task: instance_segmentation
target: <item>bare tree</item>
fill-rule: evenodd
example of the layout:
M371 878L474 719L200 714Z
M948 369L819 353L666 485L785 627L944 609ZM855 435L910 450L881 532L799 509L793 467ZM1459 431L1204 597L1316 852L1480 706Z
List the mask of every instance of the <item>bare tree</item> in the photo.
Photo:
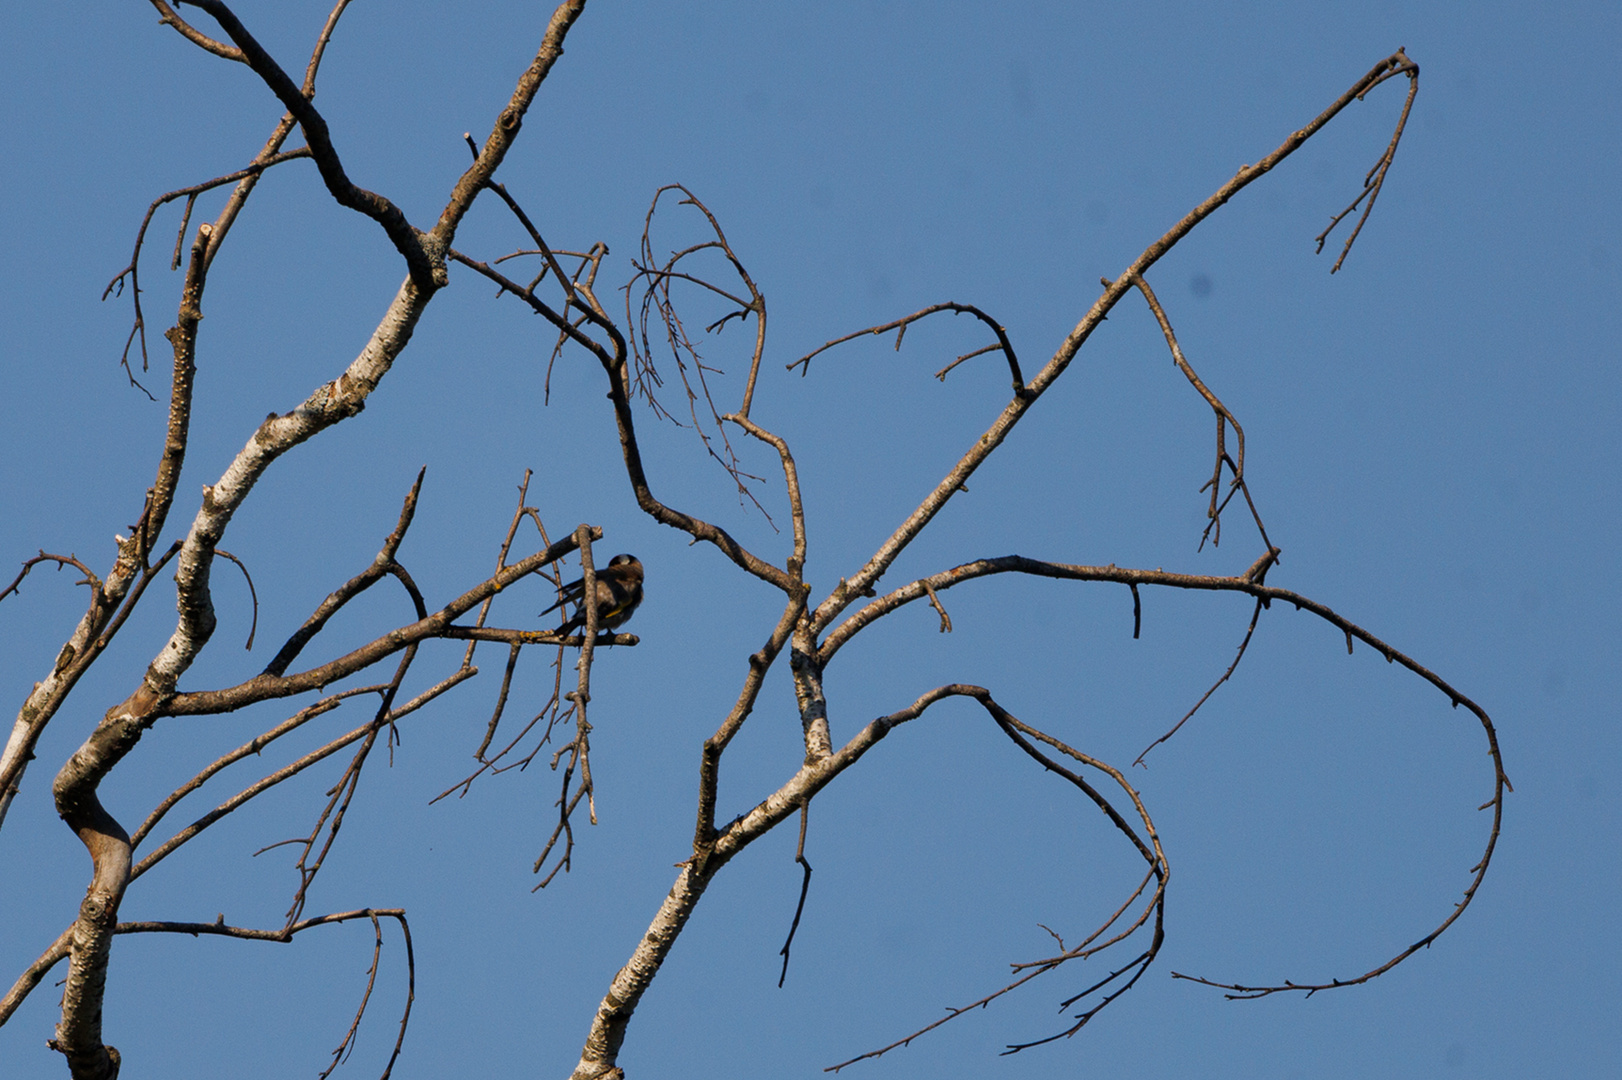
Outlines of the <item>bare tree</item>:
M1240 592L1254 601L1249 625L1229 667L1185 717L1142 753L1169 739L1239 666L1262 615L1277 601L1313 615L1427 682L1479 720L1491 758L1490 832L1460 900L1407 948L1339 978L1259 985L1174 973L1246 998L1367 983L1427 946L1465 912L1485 876L1498 836L1506 779L1491 719L1475 702L1412 658L1313 598L1267 583L1280 557L1248 482L1244 428L1192 366L1148 277L1158 261L1204 220L1318 134L1341 111L1388 80L1406 80L1407 95L1389 141L1355 196L1317 242L1356 212L1332 269L1339 270L1382 190L1418 88L1418 67L1401 51L1383 59L1281 145L1222 184L1111 279L1055 351L1028 377L1003 324L977 305L945 301L834 339L788 366L808 375L820 355L860 336L893 334L897 350L914 324L945 314L970 316L981 342L939 369L940 381L972 360L1006 365L1012 392L998 416L870 555L820 597L804 579L810 539L792 447L757 415L756 388L766 355L767 303L714 214L693 192L674 184L655 192L620 310L602 298L606 246L569 250L547 243L548 215L533 214L495 178L585 1L568 0L555 11L534 56L482 143L467 139L471 160L428 229L411 222L395 202L352 181L313 97L322 56L348 0L337 0L297 83L222 0L192 0L220 29L198 29L163 0L151 0L164 22L209 54L249 67L287 112L244 168L158 197L139 226L130 263L107 288L130 295L135 315L123 362L134 383L133 353L148 356L140 267L154 213L173 201L184 204L173 264L186 267L173 327L167 434L151 486L129 503L137 518L103 575L75 556L43 553L26 561L1 600L39 566L72 566L90 589L90 602L53 664L23 701L0 761L0 825L28 772L41 736L162 574L173 569L179 619L143 670L54 775L55 808L92 857L92 877L79 910L0 1001L1 1025L64 959L68 967L53 1041L75 1079L99 1080L118 1074L120 1053L102 1040L102 1010L112 939L120 933L171 933L282 941L329 924L368 921L382 950L384 919L396 923L411 954L406 911L377 907L308 915L306 903L381 739L389 748L398 724L473 676L478 642L505 644L506 658L472 773L442 794L465 791L483 776L545 759L558 776L557 814L534 867L543 886L572 864L581 812L596 820L588 709L595 648L639 641L601 626L608 612L582 604L579 634L500 627L490 622L497 595L530 575L548 575L560 589L559 560L578 554L582 597L595 597L598 528L583 524L554 542L528 498L527 474L491 573L450 600L429 601L397 556L417 509L421 474L372 563L343 582L290 634L261 674L235 685L186 690L181 683L217 627L211 580L225 533L257 482L282 454L361 411L457 264L545 321L551 361L585 355L601 366L636 507L781 594L781 611L747 661L734 704L702 744L691 853L589 1022L576 1080L619 1075L618 1054L638 1005L710 884L735 856L780 825L798 822L802 891L781 955L785 975L813 872L804 852L812 801L895 729L950 698L966 698L1043 775L1099 811L1142 863L1105 919L1078 940L1058 936L1050 954L1015 964L1011 982L833 1068L880 1056L963 1013L1082 958L1108 953L1108 974L1061 1004L1078 1010L1046 1037L1010 1046L1011 1053L1074 1034L1153 966L1162 946L1170 869L1153 818L1125 772L1011 713L988 687L953 682L933 688L838 740L824 675L863 631L912 602L930 605L944 633L953 628L943 595L967 581L1007 574L1125 586L1137 635L1144 589ZM1072 363L1107 315L1134 293L1154 316L1174 363L1216 418L1203 543L1220 544L1225 516L1254 529L1255 562L1235 577L1052 562L1015 554L949 566L881 592L879 583ZM208 272L266 170L309 158L334 201L375 221L407 274L359 356L290 411L269 415L201 498L183 539L163 540L194 425L193 388ZM296 836L298 882L281 927L251 928L216 922L120 922L119 906L134 881L186 843L257 796L343 750L349 759L310 830ZM293 713L184 781L133 829L104 809L97 788L158 721L228 713L278 699L299 699ZM790 550L774 556L751 550L725 529L661 500L644 458L635 405L640 397L656 416L688 424L743 499L766 513L760 490L781 483ZM718 792L728 748L756 711L769 671L788 666L804 755L784 765L782 781L733 821L718 820ZM365 720L259 778L142 854L171 809L226 769L308 724L321 723L353 698L373 703ZM416 619L375 632L365 644L302 662L339 610L388 577L409 596ZM517 250L489 259L456 248L457 227L486 191L507 209L518 231ZM502 730L515 672L533 647L552 648L552 692L516 734ZM754 337L741 394L703 360L702 336L753 320ZM401 690L425 641L466 640L461 662L404 701ZM743 439L775 453L782 479L768 481L745 470ZM672 211L697 238L671 249L654 236ZM214 220L189 229L199 199L230 189ZM332 1067L350 1048L373 989L370 981ZM685 402L668 408L660 396L670 375ZM400 1052L410 1013L409 989L389 1067ZM564 650L579 650L565 693Z

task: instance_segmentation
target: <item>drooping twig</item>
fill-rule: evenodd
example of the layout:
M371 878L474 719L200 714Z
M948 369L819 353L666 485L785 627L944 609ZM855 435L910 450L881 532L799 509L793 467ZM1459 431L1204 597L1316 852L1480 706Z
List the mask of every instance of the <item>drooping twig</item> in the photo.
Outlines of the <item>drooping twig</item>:
M718 334L730 320L756 317L756 335L741 405L734 415L748 420L765 343L766 313L764 297L733 250L714 214L687 187L667 184L656 191L645 218L640 259L633 264L636 273L624 288L627 324L635 331L628 335L635 373L631 389L645 399L657 415L675 421L675 417L660 402L655 389L663 383L655 361L649 323L656 317L685 394L692 426L708 454L728 472L736 486L740 500L747 499L770 521L770 517L748 485L761 478L744 471L727 435L707 376L721 372L707 364L676 308L672 286L676 282L691 283L725 300L730 309L705 327L706 333ZM672 191L682 193L678 205L692 206L704 216L712 238L682 248L661 261L655 256L651 239L654 220L663 195ZM680 269L686 260L709 251L720 253L748 295L748 300L714 283L708 276ZM701 395L707 408L707 419L699 416L698 403ZM641 288L637 313L632 310L633 294Z
M783 961L778 985L781 990L785 982L790 960L791 947L803 914L813 869L805 856L804 852L809 813L809 802L801 806L801 822L795 860L803 869L802 881L796 909L784 944L779 953Z
M1383 153L1366 176L1362 190L1346 209L1333 217L1329 226L1316 238L1317 250L1320 254L1329 235L1366 197L1368 201L1357 224L1348 237L1331 273L1339 270L1370 215L1393 160L1417 94L1419 68L1400 50L1387 62L1392 66L1372 82L1358 95L1359 100L1380 83L1399 74L1407 74L1411 83L1391 139Z
M141 387L129 365L129 351L134 341L139 340L143 373L149 366L139 274L139 261L147 230L154 215L159 208L176 199L186 198L186 206L177 236L171 270L178 268L183 240L196 198L200 194L221 186L259 175L273 166L287 161L311 156L308 148L301 147L294 150L263 155L243 169L161 195L150 204L138 229L130 263L110 280L102 295L104 301L110 296L122 295L126 278L129 283L134 313L133 325L119 360L133 386Z
M1238 648L1235 658L1222 675L1204 694L1195 704L1173 727L1143 750L1133 762L1133 766L1144 766L1144 759L1155 747L1171 739L1180 729L1231 676L1244 656L1256 628L1263 606L1262 600L1258 599L1245 634Z
M973 357L992 351L1002 351L1008 363L1015 395L1023 394L1026 387L1015 352L1002 325L976 306L954 302L945 302L932 305L896 320L854 332L831 340L787 366L788 370L798 367L802 368L802 377L809 373L809 361L821 353L836 346L860 337L896 331L894 349L899 352L906 329L913 323L940 312L949 311L955 314L970 313L990 329L998 339L996 343L959 356L954 362L935 374L936 379L944 382L946 374L959 364Z

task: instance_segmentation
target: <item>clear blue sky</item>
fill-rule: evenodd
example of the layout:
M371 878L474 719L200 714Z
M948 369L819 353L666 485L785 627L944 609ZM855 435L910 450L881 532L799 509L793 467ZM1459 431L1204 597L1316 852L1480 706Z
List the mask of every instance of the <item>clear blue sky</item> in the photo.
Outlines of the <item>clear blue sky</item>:
M929 377L985 337L961 318L829 354L803 380L782 366L830 338L947 299L978 304L1004 322L1029 372L1048 357L1109 277L1244 163L1256 161L1399 45L1422 67L1421 95L1376 212L1340 274L1310 241L1355 192L1389 134L1403 87L1383 87L1204 225L1151 273L1191 361L1247 427L1250 481L1284 561L1268 580L1324 601L1429 665L1493 714L1514 785L1496 862L1474 906L1436 945L1367 987L1233 1004L1172 970L1255 983L1359 974L1431 929L1458 899L1486 836L1491 774L1479 729L1427 687L1303 615L1271 611L1235 678L1135 777L1173 866L1166 948L1150 974L1075 1039L1006 1059L1001 1045L1056 1031L1055 1005L1107 972L1108 957L1053 975L850 1076L1616 1077L1622 1075L1618 682L1622 284L1621 16L1615 4L604 4L588 7L500 175L557 246L610 245L603 296L625 279L651 192L679 180L715 209L770 306L768 353L754 417L792 440L805 481L817 593L857 566L1002 408L1008 380L993 356ZM689 852L699 742L717 726L778 610L774 594L635 510L594 361L568 353L541 402L549 333L470 274L456 271L365 413L278 461L225 536L259 587L259 644L245 654L249 606L234 570L214 576L222 625L185 687L229 684L254 674L325 593L368 564L419 466L428 468L418 520L400 555L434 605L489 572L523 471L554 535L588 520L649 568L639 647L601 656L594 687L598 827L581 832L573 873L533 896L529 866L550 828L556 778L539 767L484 780L466 800L426 804L463 774L492 705L500 651L483 654L484 675L404 726L392 769L373 767L309 907L406 906L417 938L417 1003L397 1077L567 1074L600 997ZM776 957L799 888L791 829L761 842L721 874L634 1020L620 1063L635 1077L812 1076L1002 985L1007 967L1096 924L1138 872L1104 822L1041 778L969 705L945 705L895 735L816 802L807 854L817 869L785 989ZM0 266L7 390L0 397L0 565L69 550L104 572L153 475L164 411L128 387L116 361L131 319L128 299L99 302L153 196L245 164L282 111L251 72L200 52L131 2L82 9L33 4L8 19L0 175L10 256ZM1131 299L887 583L992 554L1237 574L1261 549L1236 515L1220 549L1197 552L1212 423ZM835 742L943 681L981 682L1016 714L1122 767L1184 712L1229 662L1250 611L1242 598L1145 591L1141 641L1120 587L991 580L948 593L952 636L920 605L860 638L828 674ZM267 411L286 412L353 358L403 275L380 230L329 201L309 162L291 162L264 181L210 275L194 434L171 534ZM372 936L352 925L278 945L156 936L116 942L105 1025L130 1077L315 1076L363 989ZM533 53L550 5L358 3L340 24L317 93L350 174L428 224ZM0 838L0 974L6 984L69 922L88 879L88 858L50 808L49 778L107 707L126 696L174 623L170 598L155 594L50 728ZM219 827L131 889L123 916L278 925L295 881L286 851L251 852L309 828L336 760ZM289 712L163 721L101 791L127 823L205 763ZM39 572L0 607L0 687L11 711L48 669L84 601L68 575ZM684 433L643 419L650 470L660 493L779 559L788 549ZM780 676L730 755L719 815L740 814L789 776L801 756L791 692ZM0 1033L5 1077L63 1076L49 1038L57 993L44 986ZM338 1075L375 1076L392 1045L404 970L392 936L357 1053ZM159 214L142 269L157 389L179 278L165 271L179 213ZM300 0L238 11L286 67L300 69L326 6ZM487 195L457 245L489 259L523 244L509 216ZM409 616L405 599L381 589L329 633L350 644ZM176 814L185 822L295 751L248 763ZM749 335L731 329L708 348L733 397ZM505 598L496 621L528 629L546 602L538 585ZM516 712L536 707L548 674L538 654L519 677ZM447 644L418 665L425 686L461 655Z

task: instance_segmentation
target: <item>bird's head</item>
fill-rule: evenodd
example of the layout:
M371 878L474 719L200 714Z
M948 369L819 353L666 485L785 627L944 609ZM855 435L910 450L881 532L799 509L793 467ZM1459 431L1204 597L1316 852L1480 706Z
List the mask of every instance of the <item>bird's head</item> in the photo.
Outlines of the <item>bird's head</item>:
M621 568L620 573L640 580L643 576L643 567L639 559L632 555L623 553L614 556L608 564L610 569Z

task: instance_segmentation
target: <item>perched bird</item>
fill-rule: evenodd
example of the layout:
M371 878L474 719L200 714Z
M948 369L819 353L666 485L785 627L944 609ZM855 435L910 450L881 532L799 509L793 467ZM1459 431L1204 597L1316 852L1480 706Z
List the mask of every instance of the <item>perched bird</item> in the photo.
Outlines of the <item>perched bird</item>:
M643 598L644 569L640 561L631 554L619 554L612 558L607 567L596 572L595 591L597 625L598 631L612 631L625 623L632 615ZM569 603L576 604L576 611L555 632L561 635L570 635L586 625L586 609L583 601L584 583L582 578L564 586L561 599L540 614L544 615Z

